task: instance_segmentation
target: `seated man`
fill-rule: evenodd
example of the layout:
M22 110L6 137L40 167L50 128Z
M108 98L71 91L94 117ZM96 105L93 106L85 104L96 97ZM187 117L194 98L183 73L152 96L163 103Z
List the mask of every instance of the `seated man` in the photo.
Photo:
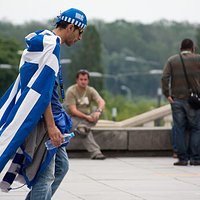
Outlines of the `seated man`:
M91 159L101 159L101 160L105 159L105 157L102 153L99 146L95 141L92 133L90 129L90 128L96 124L104 108L105 104L105 102L96 90L92 87L88 86L89 82L89 77L90 79L89 72L86 70L81 70L77 72L76 79L76 84L75 84L71 86L67 89L64 102L64 106L69 114L71 115L73 123L73 127L72 129L81 136L81 140L84 146L90 154L91 155ZM96 103L98 107L97 108L93 113L91 110L91 105L92 101Z

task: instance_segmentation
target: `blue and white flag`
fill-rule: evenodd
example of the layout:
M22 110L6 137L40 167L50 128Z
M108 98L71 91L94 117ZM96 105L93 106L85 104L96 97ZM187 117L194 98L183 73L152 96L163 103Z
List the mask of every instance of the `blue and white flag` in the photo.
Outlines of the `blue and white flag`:
M0 100L0 172L1 172L9 160L15 153L18 148L36 125L40 119L51 100L53 88L59 70L60 38L50 31L46 30L38 31L30 34L26 37L27 49L24 50L20 63L20 72L15 82L10 87L5 94Z

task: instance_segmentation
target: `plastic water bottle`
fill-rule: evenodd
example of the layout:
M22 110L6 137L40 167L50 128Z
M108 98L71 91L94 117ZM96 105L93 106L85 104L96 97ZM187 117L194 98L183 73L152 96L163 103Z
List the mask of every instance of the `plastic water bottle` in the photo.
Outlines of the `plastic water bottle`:
M74 132L70 132L72 133L66 133L62 136L64 136L64 142L60 145L66 144L64 143L69 143L71 139L71 138L75 136ZM46 145L47 150L53 150L51 149L57 148L57 147L53 145L50 139L45 142L45 147Z

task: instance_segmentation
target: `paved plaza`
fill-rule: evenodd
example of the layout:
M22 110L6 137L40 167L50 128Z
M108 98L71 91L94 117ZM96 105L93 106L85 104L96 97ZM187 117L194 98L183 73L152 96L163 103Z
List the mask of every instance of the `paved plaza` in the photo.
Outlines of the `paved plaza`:
M108 158L105 160L91 160L86 158L82 159L72 158L70 160L70 170L68 174L65 178L59 189L53 198L53 200L200 200L200 166L173 166L173 164L176 160L170 157L117 157L115 158ZM23 188L6 193L0 192L0 200L23 200L28 190L25 186ZM20 185L15 184L16 187Z

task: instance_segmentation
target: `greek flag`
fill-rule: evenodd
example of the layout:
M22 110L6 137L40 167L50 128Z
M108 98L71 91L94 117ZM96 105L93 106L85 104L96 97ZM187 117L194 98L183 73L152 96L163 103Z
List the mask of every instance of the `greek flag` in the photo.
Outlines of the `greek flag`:
M0 100L0 172L1 172L9 160L24 141L25 139L36 125L40 119L51 100L53 88L59 70L60 38L50 31L46 30L42 30L29 34L26 38L27 47L23 52L19 67L20 73L15 81Z

